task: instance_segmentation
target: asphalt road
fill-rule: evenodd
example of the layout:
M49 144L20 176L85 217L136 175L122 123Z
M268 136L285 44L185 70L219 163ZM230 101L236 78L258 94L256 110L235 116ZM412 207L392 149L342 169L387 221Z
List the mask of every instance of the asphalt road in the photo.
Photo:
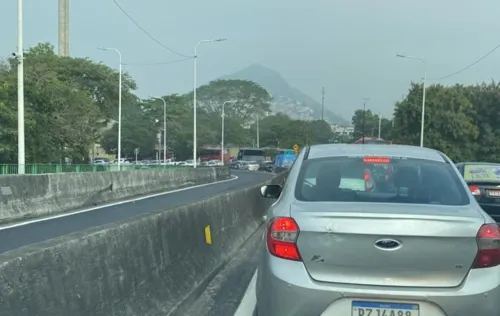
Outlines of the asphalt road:
M200 187L188 188L184 190L143 199L134 199L127 203L116 205L112 205L94 210L81 212L62 217L56 217L27 223L11 227L4 227L0 228L0 254L20 247L79 231L108 224L120 220L156 211L169 209L196 202L215 195L237 189L249 187L271 178L271 174L259 172L237 171L231 173L239 178L235 180L216 183Z

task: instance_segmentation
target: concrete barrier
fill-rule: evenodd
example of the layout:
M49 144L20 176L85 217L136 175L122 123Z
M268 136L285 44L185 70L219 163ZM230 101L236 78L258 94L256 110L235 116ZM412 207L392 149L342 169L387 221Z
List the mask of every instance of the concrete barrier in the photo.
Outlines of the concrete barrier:
M126 172L70 173L33 175L10 175L0 176L0 224L46 216L138 196L145 194L171 190L194 185L212 182L230 178L230 173L228 167L218 168L176 168L132 171Z
M0 255L0 315L31 316L150 316L175 314L186 300L192 299L200 287L208 282L227 260L262 223L262 216L273 201L260 197L259 186L228 193L186 206L113 224L106 227L73 234L22 248ZM281 174L273 181L280 183Z

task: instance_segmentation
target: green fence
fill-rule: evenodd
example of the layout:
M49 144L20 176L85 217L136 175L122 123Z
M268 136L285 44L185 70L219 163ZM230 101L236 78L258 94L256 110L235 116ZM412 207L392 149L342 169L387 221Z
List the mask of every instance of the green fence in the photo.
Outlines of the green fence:
M179 167L174 165L140 164L123 164L119 167L115 165L69 164L26 164L24 167L24 174L38 174L57 173L90 172L100 172L123 171L127 171L149 169L159 169L174 168ZM0 175L18 174L18 164L0 164Z

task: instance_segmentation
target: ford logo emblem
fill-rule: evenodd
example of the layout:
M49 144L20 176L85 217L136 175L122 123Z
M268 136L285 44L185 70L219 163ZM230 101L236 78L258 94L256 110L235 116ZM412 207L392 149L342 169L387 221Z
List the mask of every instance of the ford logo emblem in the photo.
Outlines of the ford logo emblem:
M392 239L381 239L379 240L378 240L374 243L376 248L383 250L394 250L398 249L402 247L402 245L399 241Z

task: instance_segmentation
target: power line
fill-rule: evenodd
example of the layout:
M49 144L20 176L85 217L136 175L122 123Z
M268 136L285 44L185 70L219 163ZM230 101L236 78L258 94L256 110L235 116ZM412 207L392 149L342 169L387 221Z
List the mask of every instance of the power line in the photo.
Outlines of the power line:
M439 80L448 78L458 74L466 70L467 70L480 62L486 58L494 52L499 48L500 48L500 44L499 44L487 53L472 63L461 69L455 72L445 76L435 78L431 78L428 80Z
M192 58L193 56L186 55L178 52L168 47L162 43L158 40L146 30L137 22L135 20L117 1L118 0L112 0L115 4L130 21L146 35L152 40L162 47L163 48L172 53L182 57L187 57Z
M164 62L146 63L122 63L122 65L133 66L147 66L162 65L166 65L171 64L178 63L189 60L193 59L193 57L188 57L190 58L185 58L177 60L175 60Z

